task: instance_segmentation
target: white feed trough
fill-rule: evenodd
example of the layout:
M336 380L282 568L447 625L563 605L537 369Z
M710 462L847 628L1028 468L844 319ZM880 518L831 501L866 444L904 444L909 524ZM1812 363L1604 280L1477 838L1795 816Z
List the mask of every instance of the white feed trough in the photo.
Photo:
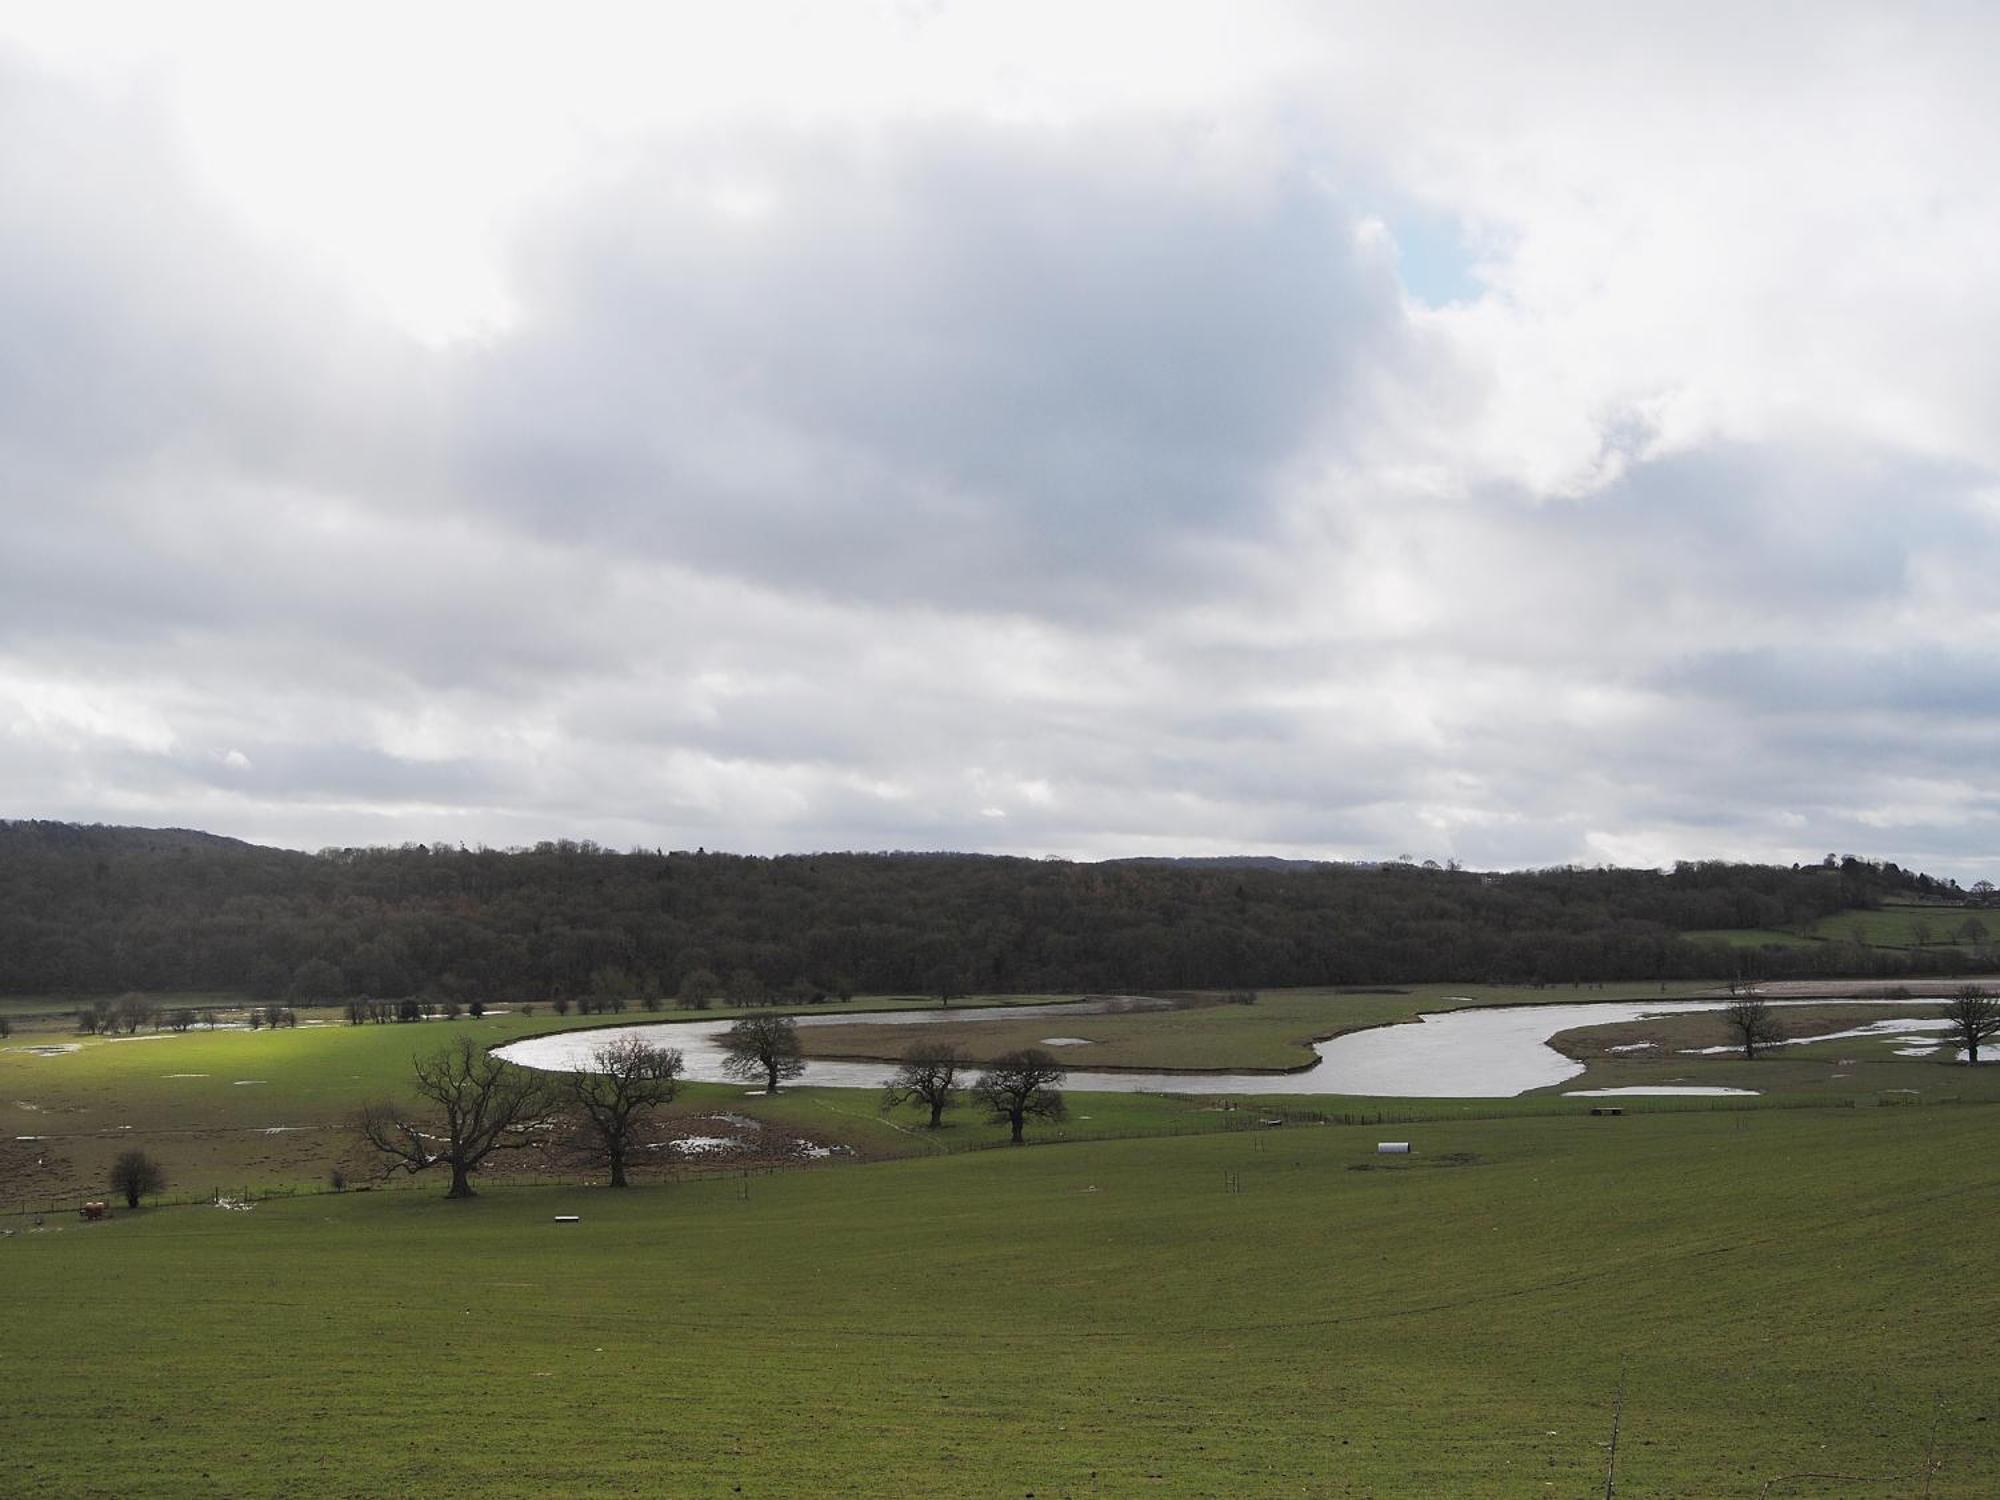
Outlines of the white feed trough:
M1410 1142L1383 1141L1378 1143L1377 1153L1385 1155L1404 1154L1410 1154L1412 1149Z
M571 1223L580 1222L580 1215L575 1215L560 1215L554 1216L554 1221L558 1223Z

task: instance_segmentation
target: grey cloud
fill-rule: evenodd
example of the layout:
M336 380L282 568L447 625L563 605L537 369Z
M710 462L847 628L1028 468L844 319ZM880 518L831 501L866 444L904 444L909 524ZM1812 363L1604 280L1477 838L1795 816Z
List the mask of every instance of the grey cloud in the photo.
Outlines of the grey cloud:
M1735 708L1772 714L1892 714L1904 717L1896 733L1905 737L1914 721L2000 721L2000 662L1952 643L1921 643L1908 646L1828 650L1805 644L1789 648L1707 653L1663 675L1662 686L1708 698Z
M1408 495L1370 478L1385 403L1451 434L1466 388L1402 310L1390 272L1355 247L1355 206L1286 171L1226 188L1185 168L1172 139L960 130L871 142L770 137L697 152L660 148L620 181L551 205L520 251L522 326L488 344L422 354L259 251L191 192L143 99L105 110L0 61L0 324L0 484L0 773L24 814L188 823L309 846L415 837L777 849L922 846L1107 855L1178 847L1534 864L1588 857L1588 834L1666 831L1689 854L1800 843L1971 868L2000 826L1992 777L2000 683L1975 637L1908 622L1926 550L1960 557L1975 579L1996 551L1978 474L1842 441L1717 445L1645 463L1589 499L1534 505L1511 493ZM95 707L126 696L172 729L172 748L152 751L9 705L12 678L68 688ZM1366 604L1367 528L1438 577L1407 625ZM720 180L770 183L774 216L751 226L716 217L702 195ZM1895 809L1905 781L1953 781L1952 816ZM1593 719L1565 696L1596 691L1637 704ZM1299 546L1302 506L1327 546Z
M777 182L773 224L732 236L686 194L681 163L658 166L564 216L565 231L538 246L529 333L486 360L464 396L467 485L481 506L498 503L546 531L591 536L797 588L1060 614L1093 614L1109 599L1127 608L1163 587L1198 587L1217 564L1187 544L1264 529L1275 478L1334 415L1356 419L1382 366L1414 357L1389 272L1356 252L1351 214L1303 179L1278 182L1267 195L1223 194L1189 183L1155 151L1022 145L974 135L875 153L781 141L716 169Z

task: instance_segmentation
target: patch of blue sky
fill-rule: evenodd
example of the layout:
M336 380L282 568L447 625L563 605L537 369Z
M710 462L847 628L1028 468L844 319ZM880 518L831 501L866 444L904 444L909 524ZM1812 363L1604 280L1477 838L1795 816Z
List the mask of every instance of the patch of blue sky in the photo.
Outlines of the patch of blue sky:
M1459 222L1451 217L1406 205L1383 217L1397 249L1397 273L1404 289L1412 300L1434 308L1475 301L1487 290L1477 271L1481 257L1467 240Z

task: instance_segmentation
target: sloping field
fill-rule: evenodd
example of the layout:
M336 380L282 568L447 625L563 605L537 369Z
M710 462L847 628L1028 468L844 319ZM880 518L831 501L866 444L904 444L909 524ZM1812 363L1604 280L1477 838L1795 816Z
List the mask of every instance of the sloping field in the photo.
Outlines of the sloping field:
M1978 946L2000 931L2000 913L1985 909L1936 904L1888 903L1878 908L1850 909L1820 918L1801 930L1790 931L1762 928L1711 929L1686 932L1682 936L1695 941L1720 942L1739 947L1792 946L1817 942L1852 943L1863 946L1904 948Z
M1614 1404L1624 1369L1617 1496L1988 1496L2000 1492L2000 1286L1993 1274L1995 1110L1972 1105L1467 1121L1407 1128L1419 1154L1399 1162L1372 1153L1379 1129L1327 1126L1216 1136L1046 1146L631 1190L500 1188L466 1204L412 1192L297 1199L240 1212L176 1207L0 1238L8 1312L0 1425L10 1492L29 1496L246 1495L1578 1496L1603 1493Z

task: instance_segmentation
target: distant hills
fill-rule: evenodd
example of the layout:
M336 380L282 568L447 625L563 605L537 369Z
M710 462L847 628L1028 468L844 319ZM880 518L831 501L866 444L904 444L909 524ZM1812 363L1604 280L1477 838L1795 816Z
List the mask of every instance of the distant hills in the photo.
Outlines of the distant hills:
M711 986L739 998L804 1003L831 993L938 993L1220 988L1441 981L1538 983L1754 975L1889 975L1980 967L1989 957L1976 942L1936 952L1865 945L1825 918L1891 901L1957 902L1953 883L1860 858L1796 868L1700 862L1665 871L1572 868L1486 874L1398 862L1369 866L1248 856L1124 859L1093 863L969 854L808 854L767 858L704 852L616 852L567 839L509 851L419 845L298 853L187 830L0 821L0 993L64 995L211 990L307 1000L410 995L643 999ZM1741 935L1811 931L1820 937L1785 948Z

